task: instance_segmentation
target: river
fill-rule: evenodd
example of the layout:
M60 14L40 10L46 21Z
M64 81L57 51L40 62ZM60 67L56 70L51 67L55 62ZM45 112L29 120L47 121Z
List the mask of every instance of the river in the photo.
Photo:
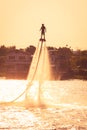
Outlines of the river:
M27 103L28 106L26 108L26 102L24 106L20 103L18 103L24 101L25 97L25 93L20 99L17 100L17 104L13 104L15 103L9 105L7 102L14 100L17 96L25 90L27 83L27 81L25 80L0 80L0 128L2 130L17 130L15 129L22 130L87 130L87 81L79 80L75 80L55 81L46 81L41 85L40 90L40 99L42 104L44 104L44 106L31 106ZM37 94L38 85L34 85L36 84L36 82L33 86L30 92L32 99L31 97L31 102L32 102L38 101L34 99Z

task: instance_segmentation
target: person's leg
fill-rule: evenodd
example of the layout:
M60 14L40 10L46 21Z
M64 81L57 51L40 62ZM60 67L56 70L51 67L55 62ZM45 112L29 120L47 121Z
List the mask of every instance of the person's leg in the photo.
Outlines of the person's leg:
M44 34L44 41L45 39L45 32Z
M41 34L41 40L42 38L42 32Z

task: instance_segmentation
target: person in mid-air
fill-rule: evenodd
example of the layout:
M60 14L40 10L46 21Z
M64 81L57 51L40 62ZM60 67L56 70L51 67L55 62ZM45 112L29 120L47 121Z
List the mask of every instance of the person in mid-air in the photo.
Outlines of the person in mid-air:
M46 27L45 27L43 23L40 29L41 33L41 39L39 40L43 40L46 41L45 38Z

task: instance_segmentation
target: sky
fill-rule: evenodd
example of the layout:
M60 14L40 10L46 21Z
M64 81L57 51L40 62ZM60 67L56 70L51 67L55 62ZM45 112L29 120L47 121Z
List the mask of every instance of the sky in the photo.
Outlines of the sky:
M46 45L48 46L59 47L63 47L67 45L73 49L80 49L84 50L87 49L87 0L0 0L0 45L11 46L15 46L18 48L25 48L31 45L37 46L38 43L40 38L40 28L42 24L45 24L47 30L46 35Z

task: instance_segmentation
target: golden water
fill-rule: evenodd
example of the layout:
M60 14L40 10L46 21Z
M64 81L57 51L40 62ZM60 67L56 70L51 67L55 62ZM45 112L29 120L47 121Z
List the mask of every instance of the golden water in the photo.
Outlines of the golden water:
M15 129L22 130L87 130L87 81L75 80L72 80L68 81L45 81L41 87L41 93L42 91L41 98L44 103L48 105L48 107L30 107L27 109L24 107L20 105L18 106L14 105L10 105L10 106L3 104L5 105L0 104L0 129L3 130L17 130ZM27 82L27 80L0 80L0 102L4 102L12 100L25 89ZM19 101L23 101L25 98L24 94ZM32 89L29 91L33 91Z

